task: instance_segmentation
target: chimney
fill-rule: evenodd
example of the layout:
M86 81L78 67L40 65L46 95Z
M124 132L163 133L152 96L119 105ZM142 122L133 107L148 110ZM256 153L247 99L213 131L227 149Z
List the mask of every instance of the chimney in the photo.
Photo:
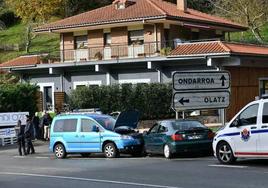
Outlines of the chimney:
M134 2L130 0L114 0L113 3L114 4L116 9L124 9L133 4L134 4Z
M187 12L187 0L177 0L177 9L183 11L183 12Z

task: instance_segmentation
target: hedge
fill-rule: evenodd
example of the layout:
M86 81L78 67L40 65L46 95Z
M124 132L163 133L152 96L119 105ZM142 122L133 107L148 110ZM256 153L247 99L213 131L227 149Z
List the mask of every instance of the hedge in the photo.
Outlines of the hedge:
M172 88L170 84L161 84L153 83L151 84L141 84L133 85L129 84L106 86L97 86L81 87L77 89L72 91L69 100L72 109L81 109L96 108L100 108L103 113L109 113L117 111L121 111L131 109L136 109L140 111L142 115L142 119L155 119L170 118L176 116L171 108L172 94Z
M33 85L27 84L0 84L0 112L19 112L26 111L33 115L37 110L37 95L38 87Z

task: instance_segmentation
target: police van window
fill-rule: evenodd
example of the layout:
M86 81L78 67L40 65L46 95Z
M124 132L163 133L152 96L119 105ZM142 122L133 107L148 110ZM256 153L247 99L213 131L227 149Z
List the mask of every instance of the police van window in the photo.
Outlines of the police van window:
M77 119L67 119L63 120L57 120L54 125L53 131L56 132L76 132L77 126Z
M240 120L241 126L250 125L252 125L257 123L257 119L258 109L259 105L257 104L255 104L250 106L241 113L239 118Z
M92 132L94 128L95 124L96 126L95 122L91 121L93 120L86 119L82 119L81 122L81 132Z
M262 122L263 123L268 123L268 103L264 103L263 109Z

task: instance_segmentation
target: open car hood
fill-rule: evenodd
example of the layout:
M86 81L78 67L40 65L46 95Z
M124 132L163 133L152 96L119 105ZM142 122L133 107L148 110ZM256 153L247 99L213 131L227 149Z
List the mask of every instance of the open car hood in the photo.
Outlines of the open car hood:
M126 110L128 111L124 111L120 113L116 120L114 128L115 129L119 127L129 127L133 129L137 128L138 123L139 121L140 115L139 111L135 110Z

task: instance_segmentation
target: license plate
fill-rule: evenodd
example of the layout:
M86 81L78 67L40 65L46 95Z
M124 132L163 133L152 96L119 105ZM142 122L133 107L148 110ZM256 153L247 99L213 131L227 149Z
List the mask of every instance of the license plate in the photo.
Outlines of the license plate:
M196 135L192 136L188 136L188 139L192 140L196 139L200 139L202 137L199 135Z

